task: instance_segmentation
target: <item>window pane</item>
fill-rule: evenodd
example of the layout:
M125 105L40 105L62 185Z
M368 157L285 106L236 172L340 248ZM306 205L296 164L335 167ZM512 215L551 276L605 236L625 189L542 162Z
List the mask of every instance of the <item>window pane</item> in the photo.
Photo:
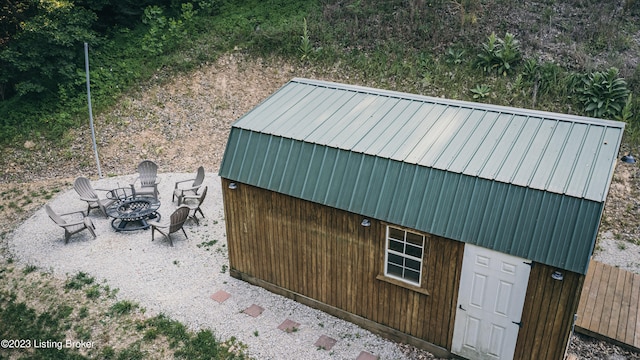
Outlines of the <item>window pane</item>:
M413 282L418 283L419 283L419 272L412 271L408 269L405 271L405 275L404 278Z
M400 256L393 254L388 254L388 259L389 263L398 264L396 265L403 266L403 262L404 258Z
M396 266L392 264L388 264L387 271L388 274L400 277L402 277L402 268L398 266Z
M397 277L409 283L419 285L423 262L424 250L426 240L425 236L419 234L388 226L388 232L386 256L386 270L385 275Z
M420 248L409 245L407 245L406 250L406 254L414 257L422 259L422 249Z
M413 260L407 258L406 260L405 258L405 266L410 269L415 270L419 272L420 270L420 262Z
M389 227L389 237L395 239L402 241L404 241L404 231L394 228Z
M397 252L404 253L404 243L400 242L390 239L389 242L389 249Z
M422 247L424 243L424 237L415 233L407 232L407 242Z

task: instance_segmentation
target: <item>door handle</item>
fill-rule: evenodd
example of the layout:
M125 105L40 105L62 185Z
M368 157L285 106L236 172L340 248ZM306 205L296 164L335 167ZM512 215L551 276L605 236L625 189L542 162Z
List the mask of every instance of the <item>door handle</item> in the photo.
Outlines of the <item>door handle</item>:
M523 327L523 323L522 322L518 322L512 321L512 323L517 325L520 327L518 328L522 328Z
M461 310L465 311L467 310L463 308L461 304L457 307Z

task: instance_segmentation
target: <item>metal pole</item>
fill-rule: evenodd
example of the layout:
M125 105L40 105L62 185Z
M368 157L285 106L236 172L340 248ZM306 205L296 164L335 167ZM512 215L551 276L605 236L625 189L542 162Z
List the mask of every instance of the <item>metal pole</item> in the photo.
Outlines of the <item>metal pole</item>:
M88 45L85 41L84 45L85 61L87 90L88 102L89 116L92 139L93 148L97 166L99 177L102 178L102 174L100 164L97 148L93 120L91 100L90 89L89 65L88 50Z

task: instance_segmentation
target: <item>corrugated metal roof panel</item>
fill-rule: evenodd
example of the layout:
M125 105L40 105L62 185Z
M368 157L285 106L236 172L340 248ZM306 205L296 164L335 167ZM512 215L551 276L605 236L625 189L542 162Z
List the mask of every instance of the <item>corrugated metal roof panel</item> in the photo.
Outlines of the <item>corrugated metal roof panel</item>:
M389 121L378 121L370 129L366 137L360 138L357 144L352 147L352 151L366 153L379 153L389 143L390 139L389 134L395 134L407 121L407 119L414 115L416 111L420 108L420 103L408 101L410 102L398 102L384 115Z
M494 127L503 129L496 136L495 146L491 150L491 156L488 156L482 167L478 171L478 176L488 179L495 179L505 163L509 155L512 151L517 139L522 133L525 122L521 121L513 121L514 116L511 114L500 114L496 120Z
M613 162L617 153L624 127L622 123L588 118L432 98L408 94L295 78L255 109L235 123L235 127L405 162L523 186L598 201L604 201ZM608 146L602 146L603 134L607 134Z
M620 142L620 135L618 129L606 128L600 141L598 149L592 149L595 153L591 159L590 174L583 174L587 179L583 181L589 185L584 190L584 198L599 198L606 199L615 165L615 157L618 151ZM578 163L577 167L580 168L583 163L586 168L588 158L582 163ZM609 169L609 177L604 176L604 169ZM576 192L579 190L572 190ZM589 146L585 144L585 147Z
M236 122L232 129L220 172L223 177L453 239L471 243L577 272L586 270L611 177L624 126L617 122L479 104L475 104L323 82L297 79L292 81Z
M259 133L233 128L229 139L238 140L232 151L227 152L220 176L303 199L441 236L482 246L572 271L584 273L587 268L603 204L589 200L527 188L382 158ZM255 169L255 173L237 165L248 160Z

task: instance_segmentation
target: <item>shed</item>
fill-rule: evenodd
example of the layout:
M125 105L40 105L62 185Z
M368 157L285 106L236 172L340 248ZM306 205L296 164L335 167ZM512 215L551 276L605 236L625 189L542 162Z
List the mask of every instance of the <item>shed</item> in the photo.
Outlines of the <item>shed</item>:
M443 99L329 82L294 78L232 125L219 175L222 179L231 275L353 322L389 338L423 347L441 356L453 354L471 359L560 359L564 355L622 139L624 123L570 115Z

